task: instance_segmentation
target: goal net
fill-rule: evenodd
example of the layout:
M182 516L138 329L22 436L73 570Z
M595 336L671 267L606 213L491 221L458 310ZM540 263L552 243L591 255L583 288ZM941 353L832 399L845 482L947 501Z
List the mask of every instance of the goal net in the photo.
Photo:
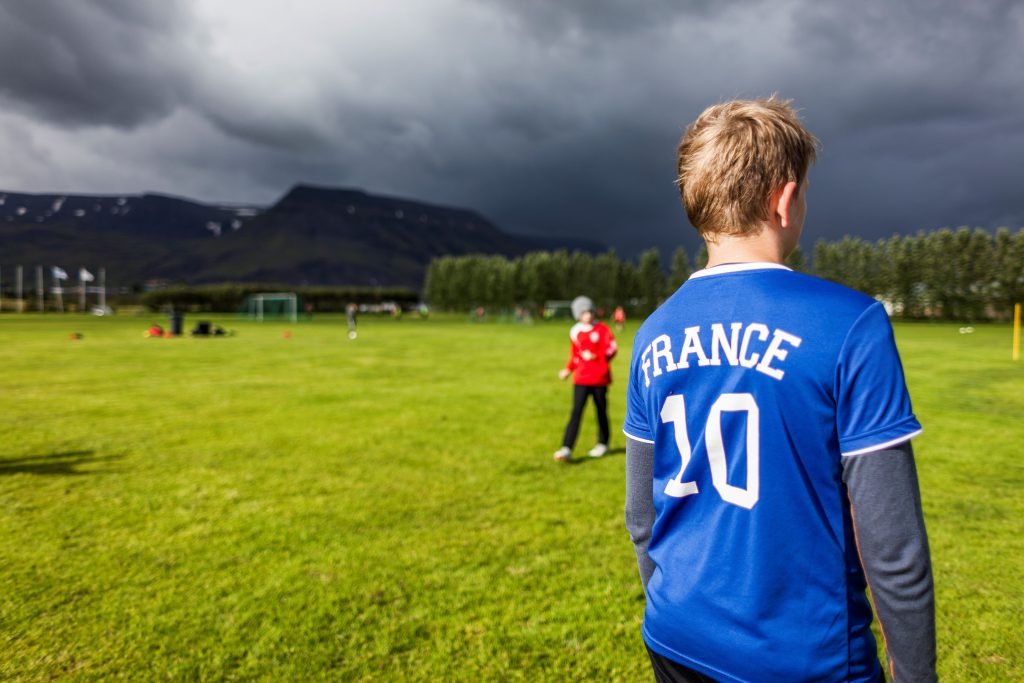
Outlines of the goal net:
M242 313L249 318L261 321L265 319L286 319L292 322L297 322L299 299L298 295L294 293L261 293L248 296L244 301Z

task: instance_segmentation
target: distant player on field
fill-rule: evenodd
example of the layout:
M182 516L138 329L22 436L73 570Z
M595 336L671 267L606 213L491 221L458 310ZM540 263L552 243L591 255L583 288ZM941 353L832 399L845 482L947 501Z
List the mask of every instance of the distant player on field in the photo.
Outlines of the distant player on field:
M348 329L348 335L349 339L356 339L357 335L356 325L357 327L357 314L358 308L355 303L350 303L346 305L346 314Z
M604 324L595 320L593 301L583 295L573 300L571 310L577 322L570 330L570 356L566 365L559 373L559 378L563 380L574 374L573 406L563 437L562 446L553 454L556 460L569 461L578 433L579 425L588 396L593 398L596 412L599 431L597 444L587 453L591 457L603 457L607 452L610 432L607 411L607 389L611 382L610 362L617 353L617 345L611 330Z
M807 173L815 157L816 142L787 103L774 99L730 102L709 108L687 130L678 148L678 185L690 220L706 241L710 260L646 320L635 336L627 396L627 526L634 543L646 596L643 633L657 681L804 682L884 682L871 629L872 611L865 590L870 588L887 655L889 676L898 683L936 680L933 582L911 440L922 430L912 410L890 324L881 303L845 287L792 271L782 264L798 243L806 211Z
M624 328L626 317L625 312L622 306L618 306L614 309L613 318L617 332L622 332Z

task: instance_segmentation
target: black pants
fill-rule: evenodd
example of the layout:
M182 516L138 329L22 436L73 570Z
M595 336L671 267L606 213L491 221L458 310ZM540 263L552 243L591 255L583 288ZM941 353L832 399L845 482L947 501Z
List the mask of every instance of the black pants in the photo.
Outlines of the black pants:
M647 651L650 658L655 679L657 683L716 683L715 679L706 676L672 660L666 658L647 647Z
M666 658L647 647L648 652L657 683L716 683L716 679L711 678L674 661ZM878 683L887 683L883 672L878 679Z
M598 443L607 445L609 440L609 425L607 413L607 386L574 385L572 412L563 437L563 446L572 449L577 438L580 421L585 405L588 396L592 396L597 413L597 418L599 430Z

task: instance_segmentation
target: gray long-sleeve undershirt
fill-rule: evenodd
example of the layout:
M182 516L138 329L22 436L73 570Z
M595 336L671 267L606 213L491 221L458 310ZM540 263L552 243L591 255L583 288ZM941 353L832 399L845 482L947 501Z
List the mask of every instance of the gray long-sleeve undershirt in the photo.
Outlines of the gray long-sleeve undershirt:
M654 565L648 554L648 546L655 517L655 510L653 500L653 444L627 438L626 455L626 489L625 516L626 526L634 545L641 579L645 592L654 570Z
M908 441L888 449L842 458L843 478L849 496L861 562L867 578L876 615L884 637L890 676L895 683L936 682L934 594L930 557L912 445ZM653 445L627 438L626 457L626 525L635 548L641 580L645 590L655 567L647 551L655 516L653 497Z

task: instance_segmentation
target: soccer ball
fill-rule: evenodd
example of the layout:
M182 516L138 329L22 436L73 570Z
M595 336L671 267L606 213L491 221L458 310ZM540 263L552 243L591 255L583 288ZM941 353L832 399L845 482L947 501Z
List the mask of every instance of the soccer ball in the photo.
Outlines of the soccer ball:
M358 337L356 331L353 330L348 332L348 337L350 340L354 340Z

